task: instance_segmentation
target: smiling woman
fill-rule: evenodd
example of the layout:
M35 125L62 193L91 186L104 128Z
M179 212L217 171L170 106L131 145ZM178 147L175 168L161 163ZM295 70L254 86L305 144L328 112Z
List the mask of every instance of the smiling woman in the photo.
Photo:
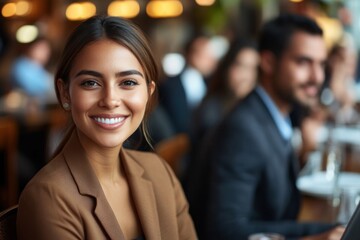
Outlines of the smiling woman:
M178 181L167 164L154 154L128 150L122 147L123 143L141 125L144 132L144 119L149 111L158 76L155 62L148 44L141 31L128 21L119 18L95 16L84 22L72 33L65 47L55 78L57 97L64 110L71 115L73 122L53 158L28 184L20 197L18 217L18 239L197 239L193 224L188 212L188 205Z
M147 103L154 90L155 86L154 81L146 81L144 72L138 60L131 51L112 40L104 39L95 42L87 46L81 51L73 62L71 71L69 73L69 83L59 78L57 81L61 102L66 103L71 103L72 117L77 128L81 130L79 132L80 142L83 139L90 140L89 144L96 145L90 147L93 149L105 147L111 147L119 148L122 144L138 127L143 119Z

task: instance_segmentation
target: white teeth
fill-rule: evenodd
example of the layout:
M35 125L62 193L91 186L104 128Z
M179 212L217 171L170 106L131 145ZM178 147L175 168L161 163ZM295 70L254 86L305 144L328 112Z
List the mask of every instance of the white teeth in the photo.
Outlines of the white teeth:
M115 124L120 122L124 120L124 117L112 118L105 118L95 117L94 120L100 123L107 124Z

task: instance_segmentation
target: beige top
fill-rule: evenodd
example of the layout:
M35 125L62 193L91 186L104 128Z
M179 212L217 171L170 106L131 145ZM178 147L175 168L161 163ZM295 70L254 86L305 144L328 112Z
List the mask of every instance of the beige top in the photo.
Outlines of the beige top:
M17 226L18 239L54 239L92 239L96 240L103 239L125 239L120 227L95 174L85 156L84 151L75 133L73 134L63 149L58 155L42 169L35 176L28 184L21 195L19 204ZM145 240L156 240L197 239L193 224L188 211L188 205L179 182L168 165L155 154L124 149L120 152L136 211L139 217Z

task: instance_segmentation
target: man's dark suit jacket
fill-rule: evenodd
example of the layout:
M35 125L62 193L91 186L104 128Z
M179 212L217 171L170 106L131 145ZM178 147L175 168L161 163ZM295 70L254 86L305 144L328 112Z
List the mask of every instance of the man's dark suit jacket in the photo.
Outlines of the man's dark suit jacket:
M181 74L173 77L170 77L163 82L159 87L159 102L166 112L174 128L177 133L181 133L188 132L190 122L191 114L191 109L187 101L185 90L180 79Z
M190 208L200 239L247 239L249 234L259 232L274 232L282 234L288 239L322 232L332 227L326 224L310 223L297 223L296 219L299 211L300 197L296 184L296 179L298 170L297 161L290 144L283 139L269 111L255 90L249 96L235 106L210 136L200 152L200 156L191 163L185 186Z

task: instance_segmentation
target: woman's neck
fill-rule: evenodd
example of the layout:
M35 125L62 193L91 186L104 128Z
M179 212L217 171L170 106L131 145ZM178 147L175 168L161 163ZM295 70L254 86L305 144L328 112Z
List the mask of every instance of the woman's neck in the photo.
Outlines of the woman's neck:
M116 154L112 153L102 152L95 152L87 153L87 157L96 175L101 183L116 183L120 180L118 179L123 176L123 170L121 165L120 162L119 152L117 150Z
M124 175L122 167L120 163L120 154L121 146L114 148L104 148L97 145L84 136L78 132L79 140L84 149L87 158L96 175L100 182L105 183L111 183L111 182L115 183Z

